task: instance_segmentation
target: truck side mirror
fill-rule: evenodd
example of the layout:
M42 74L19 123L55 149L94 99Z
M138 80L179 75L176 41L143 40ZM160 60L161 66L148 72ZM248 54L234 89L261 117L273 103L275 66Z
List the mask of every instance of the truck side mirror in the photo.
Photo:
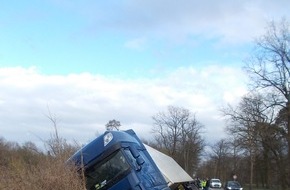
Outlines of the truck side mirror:
M137 159L136 157L137 164L140 166L143 165L145 161L144 160L140 155Z
M135 147L129 147L130 150L134 158L138 158L140 155L138 151Z

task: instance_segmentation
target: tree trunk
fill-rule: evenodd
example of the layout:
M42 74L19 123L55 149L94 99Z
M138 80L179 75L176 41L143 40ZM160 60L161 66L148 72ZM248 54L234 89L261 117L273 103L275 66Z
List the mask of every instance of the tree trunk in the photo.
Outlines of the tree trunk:
M254 151L250 150L250 183L249 190L252 190L253 178L254 164L254 157L253 152Z
M290 161L290 100L288 100L287 103L287 122L288 120L287 125L287 137L288 153L288 162L287 167L288 165L286 172L286 174L285 174L287 186L289 187L290 186L289 182L290 183L289 179L290 177L290 163L289 165Z

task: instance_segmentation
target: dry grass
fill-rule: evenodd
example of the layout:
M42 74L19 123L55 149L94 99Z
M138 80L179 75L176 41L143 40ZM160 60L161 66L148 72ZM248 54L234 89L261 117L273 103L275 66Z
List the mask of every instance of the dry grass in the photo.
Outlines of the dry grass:
M82 182L77 173L73 167L65 166L61 159L55 158L45 158L35 165L29 165L24 163L19 160L13 160L9 167L2 167L1 170L0 189L19 190L40 190L38 189L47 190L77 190L84 189Z
M63 153L58 155L50 156L30 149L26 149L22 147L18 146L13 147L9 146L2 140L0 143L0 171L0 190L78 190L85 189L84 181L80 178L76 171L76 168L65 164L67 158L70 153L63 151Z

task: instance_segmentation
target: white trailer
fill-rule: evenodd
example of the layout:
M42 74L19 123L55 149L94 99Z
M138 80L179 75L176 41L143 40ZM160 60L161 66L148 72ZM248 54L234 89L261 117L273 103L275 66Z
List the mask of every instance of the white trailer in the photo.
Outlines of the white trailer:
M192 182L193 180L174 159L159 151L147 145L145 145L145 146L147 150L159 169L162 173L168 184L168 185L171 189L175 189L178 185L188 182Z

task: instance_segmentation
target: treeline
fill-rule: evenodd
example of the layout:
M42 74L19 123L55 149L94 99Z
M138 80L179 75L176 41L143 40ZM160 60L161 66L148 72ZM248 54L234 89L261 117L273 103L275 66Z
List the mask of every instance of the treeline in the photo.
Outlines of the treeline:
M212 152L208 160L201 169L201 172L224 179L231 177L231 175L238 174L240 180L249 184L250 188L255 185L259 185L268 188L276 189L280 188L284 190L290 188L290 37L290 25L287 20L283 19L279 22L270 22L264 35L256 39L255 43L255 47L251 55L246 61L244 69L250 78L249 83L250 93L244 96L237 105L228 105L221 110L222 114L227 118L227 126L228 138L220 141L212 147Z
M197 173L198 176L202 176L221 179L222 182L233 180L233 176L235 175L240 183L247 189L268 189L275 190L288 189L287 180L289 180L285 174L286 174L288 164L287 159L287 153L286 151L275 154L281 150L276 151L261 147L257 144L255 152L250 152L251 148L242 147L243 143L233 139L222 139L211 147L206 161L201 164L198 168ZM271 143L270 138L268 143ZM276 142L273 142L274 145Z

